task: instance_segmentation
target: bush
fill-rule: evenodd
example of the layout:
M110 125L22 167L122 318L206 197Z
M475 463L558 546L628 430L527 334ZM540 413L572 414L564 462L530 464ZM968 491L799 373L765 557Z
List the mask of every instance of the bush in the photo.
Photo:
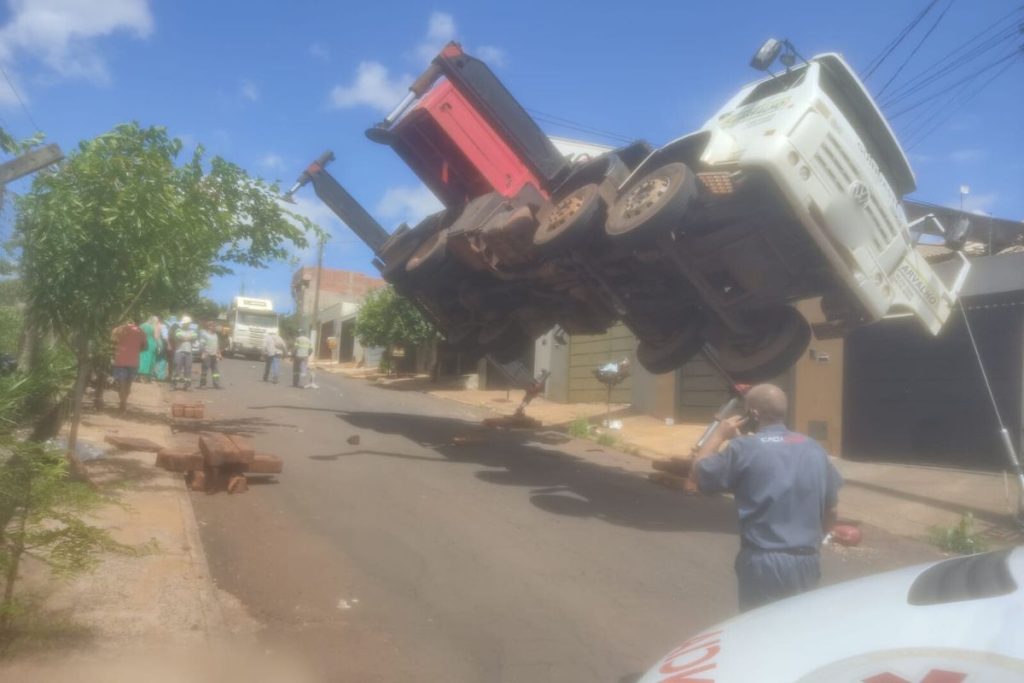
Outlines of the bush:
M570 436L577 438L589 438L590 434L590 425L585 417L579 416L569 423L567 430Z
M596 442L600 445L606 447L612 447L616 445L617 440L615 436L611 434L607 433L601 433L596 437Z
M931 541L945 551L968 555L984 552L988 549L987 543L974 531L974 518L970 512L963 514L960 521L955 527L934 527L931 531Z

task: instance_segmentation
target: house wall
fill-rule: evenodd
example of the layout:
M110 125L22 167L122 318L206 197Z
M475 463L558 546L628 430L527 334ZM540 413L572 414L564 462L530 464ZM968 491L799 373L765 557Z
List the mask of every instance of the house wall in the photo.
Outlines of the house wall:
M594 377L593 371L608 362L617 362L628 357L632 366L636 368L635 355L636 339L624 325L619 323L603 334L595 335L574 335L569 338L568 388L567 397L569 402L604 402L608 395L607 388ZM611 401L617 403L630 403L632 396L633 377L629 377L612 390Z

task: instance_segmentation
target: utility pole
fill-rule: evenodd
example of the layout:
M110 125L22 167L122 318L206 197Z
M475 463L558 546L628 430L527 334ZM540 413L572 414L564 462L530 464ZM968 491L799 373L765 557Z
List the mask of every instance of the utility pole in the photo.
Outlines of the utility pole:
M322 237L319 241L316 274L316 282L314 296L312 319L315 332L314 353L314 360L319 360L320 338L319 311L319 305L322 265L323 252L326 239Z

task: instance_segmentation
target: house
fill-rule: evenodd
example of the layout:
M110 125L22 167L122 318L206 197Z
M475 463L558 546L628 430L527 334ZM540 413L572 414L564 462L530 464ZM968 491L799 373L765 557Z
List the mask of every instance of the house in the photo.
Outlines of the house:
M319 299L319 339L324 340L334 339L336 343L315 343L319 360L332 360L336 362L345 362L359 359L364 353L355 339L355 315L360 305L369 293L385 285L384 280L358 272L327 268L321 268ZM300 313L302 327L310 327L313 323L313 309L317 288L315 267L302 267L293 274L291 288L296 312Z

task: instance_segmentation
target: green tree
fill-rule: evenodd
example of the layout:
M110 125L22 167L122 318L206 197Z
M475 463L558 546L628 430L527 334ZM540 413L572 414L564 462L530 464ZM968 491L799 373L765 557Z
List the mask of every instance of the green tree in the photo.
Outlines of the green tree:
M21 277L31 322L41 333L51 332L74 352L77 362L77 377L72 394L72 420L67 453L76 476L85 476L74 454L83 395L89 375L92 355L117 324L151 311L180 309L182 304L195 300L210 277L230 273L231 263L259 267L289 255L288 244L304 249L308 230L318 230L307 220L283 209L277 200L278 188L251 177L237 166L217 156L206 162L201 145L181 166L177 162L182 142L169 137L164 128L124 124L97 138L81 143L54 173L36 175L30 192L19 200L14 235L21 252Z
M425 320L417 308L406 298L395 291L393 287L388 286L371 292L366 298L358 311L355 334L361 344L368 347L381 347L385 348L384 359L390 368L392 352L395 347L413 349L437 337L437 333L431 323Z

